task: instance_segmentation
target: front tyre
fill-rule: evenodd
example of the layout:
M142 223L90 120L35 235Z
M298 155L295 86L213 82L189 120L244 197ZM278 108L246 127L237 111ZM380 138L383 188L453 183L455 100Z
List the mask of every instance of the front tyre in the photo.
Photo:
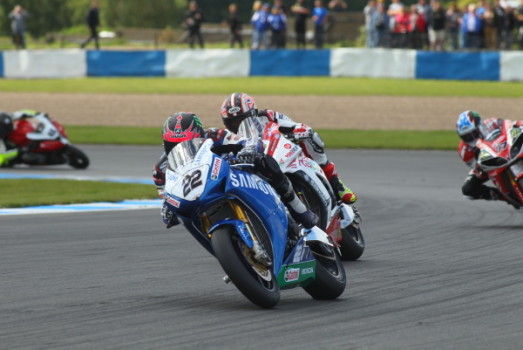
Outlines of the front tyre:
M231 227L225 226L215 230L211 240L211 244L215 255L223 269L230 279L242 294L253 303L263 308L272 308L279 302L280 296L279 286L271 268L260 271L264 268L258 265L255 268L249 261L250 260L246 255L251 251L238 236L233 231ZM266 274L266 277L262 277L262 272Z
M65 149L65 153L68 159L69 165L76 169L84 169L88 167L89 165L89 159L85 153L79 149L74 146L70 145L68 145L66 151Z
M346 287L346 274L340 258L337 253L334 253L334 259L330 259L325 257L316 256L317 263L316 264L316 279L308 285L302 288L313 298L320 300L328 300L337 298L343 293Z
M365 247L365 242L359 225L355 225L354 223L341 230L342 238L340 245L340 250L343 261L354 261L361 257L364 251Z

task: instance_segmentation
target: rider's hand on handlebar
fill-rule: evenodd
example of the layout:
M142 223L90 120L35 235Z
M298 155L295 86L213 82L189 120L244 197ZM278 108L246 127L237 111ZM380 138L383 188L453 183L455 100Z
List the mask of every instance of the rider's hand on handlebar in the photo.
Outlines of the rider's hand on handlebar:
M238 152L237 156L237 160L239 163L254 164L256 160L262 157L260 153L257 149L250 147L246 147L248 148L244 148Z

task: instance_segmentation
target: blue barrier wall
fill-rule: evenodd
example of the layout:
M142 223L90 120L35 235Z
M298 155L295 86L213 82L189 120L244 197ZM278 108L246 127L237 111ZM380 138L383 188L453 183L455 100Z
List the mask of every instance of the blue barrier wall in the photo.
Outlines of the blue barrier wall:
M265 51L252 51L250 59L250 75L253 76L330 76L330 50L267 50Z
M498 81L500 78L500 54L496 52L460 53L430 52L418 51L416 57L416 78L421 79L469 80L487 80Z
M157 76L165 76L166 55L165 51L87 51L87 75L99 77L132 76L144 76L148 77Z
M11 78L66 78L92 76L97 77L137 76L154 77L228 77L251 76L319 76L424 79L508 81L523 81L523 51L499 52L454 52L450 53L406 50L340 48L331 50L269 50L259 51L218 49L214 50L124 51L86 51L78 49L50 50L15 50L0 52L0 77Z

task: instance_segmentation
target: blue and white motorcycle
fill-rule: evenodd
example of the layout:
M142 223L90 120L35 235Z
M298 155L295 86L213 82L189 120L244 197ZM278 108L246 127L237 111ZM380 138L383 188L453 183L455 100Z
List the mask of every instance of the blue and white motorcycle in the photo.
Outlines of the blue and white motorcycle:
M231 151L223 157L212 152L213 140L194 139L179 144L168 154L168 167L166 171L165 202L200 244L216 257L226 274L225 282L231 281L246 298L262 308L271 308L279 302L280 290L300 286L315 299L335 299L342 294L346 286L346 276L342 263L327 234L317 227L309 230L298 228L297 242L290 247L287 236L289 228L286 208L270 185L254 173L252 164L233 164L238 161Z

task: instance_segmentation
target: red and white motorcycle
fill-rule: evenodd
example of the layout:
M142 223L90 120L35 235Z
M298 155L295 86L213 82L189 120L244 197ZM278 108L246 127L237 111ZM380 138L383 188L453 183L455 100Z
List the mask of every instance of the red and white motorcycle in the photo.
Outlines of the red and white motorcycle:
M320 166L305 155L300 146L288 138L280 131L277 123L269 122L265 125L256 118L246 118L239 127L238 135L251 139L261 139L264 144L264 152L274 158L278 163L283 171L290 180L296 193L309 209L316 213L320 220L318 226L328 234L332 241L339 249L343 260L356 260L362 255L365 248L365 242L360 228L361 218L356 208L337 200L330 184Z
M61 124L54 120L51 120L46 114L29 111L25 115L23 110L15 114L14 129L8 136L8 142L15 146L18 150L18 156L9 162L7 166L12 166L18 163L22 163L30 165L49 165L68 164L74 168L81 169L87 168L89 164L89 160L85 153L70 143L64 128Z
M523 129L509 120L504 120L500 128L493 131L482 140L478 140L476 145L479 149L478 164L488 175L493 184L499 189L507 201L518 207L523 205Z

